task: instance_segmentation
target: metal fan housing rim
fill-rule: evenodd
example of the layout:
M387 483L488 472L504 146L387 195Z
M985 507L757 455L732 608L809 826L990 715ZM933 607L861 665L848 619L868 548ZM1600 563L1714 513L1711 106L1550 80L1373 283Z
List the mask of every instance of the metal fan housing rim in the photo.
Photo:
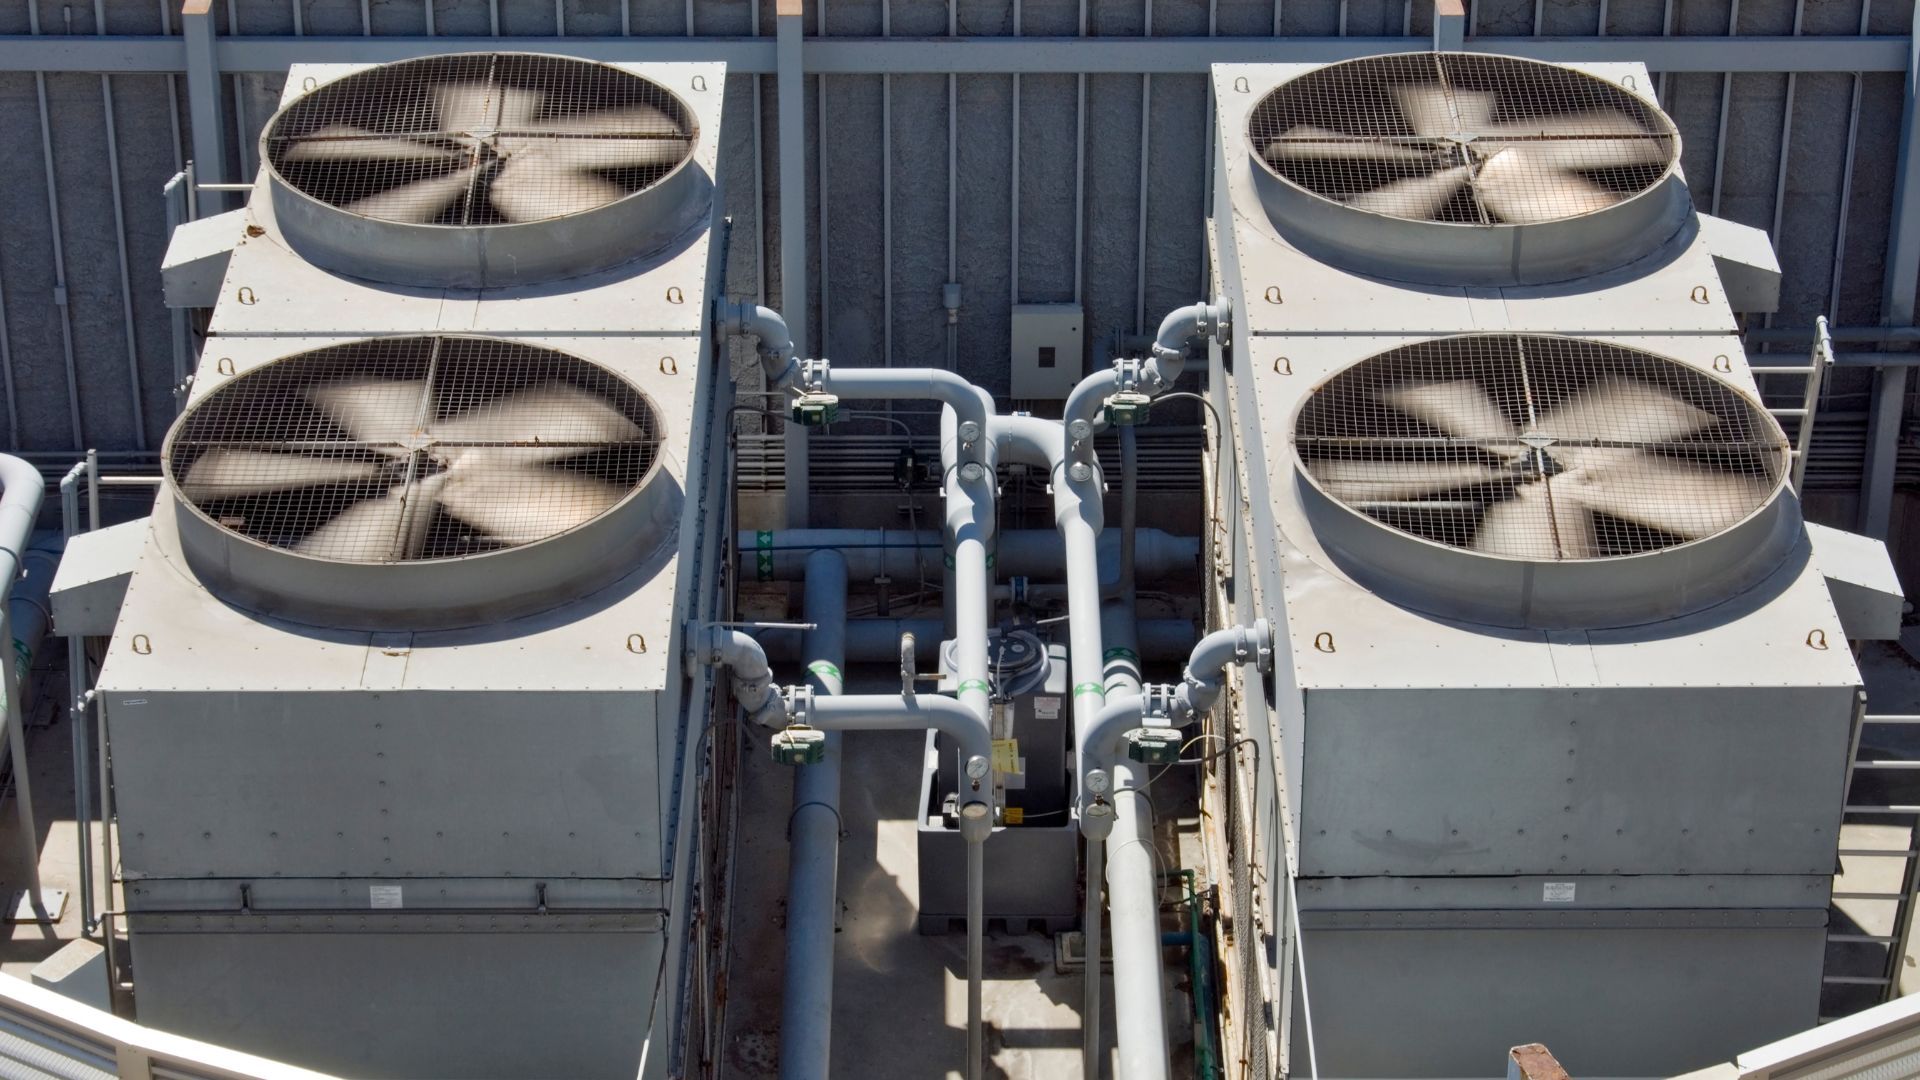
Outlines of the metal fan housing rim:
M1613 90L1634 97L1665 124L1673 154L1660 178L1634 195L1602 209L1545 222L1480 224L1420 221L1358 208L1311 191L1278 173L1258 151L1252 133L1244 128L1246 166L1273 227L1288 242L1324 262L1370 276L1415 284L1499 287L1554 284L1598 274L1631 263L1665 246L1690 220L1694 209L1679 172L1682 150L1678 129L1657 103L1631 90L1574 67L1503 56L1501 61L1550 68L1603 82ZM1263 103L1293 79L1265 89L1248 112L1249 124ZM1362 57L1337 64L1362 64L1382 57ZM1485 60L1488 54L1444 54Z
M1375 353L1326 375L1296 402L1286 431L1294 487L1316 542L1338 568L1363 587L1399 605L1441 618L1516 629L1563 630L1632 626L1676 618L1720 603L1767 580L1802 541L1804 530L1797 500L1790 491L1789 449L1782 439L1782 464L1767 495L1744 518L1720 531L1700 538L1634 554L1544 562L1462 548L1412 533L1372 517L1327 491L1312 474L1299 448L1298 426L1317 392L1335 379L1385 353ZM1616 345L1684 367L1703 378L1713 378L1765 417L1764 407L1734 383L1667 355Z
M257 148L277 230L296 252L313 264L342 275L393 285L481 289L528 285L596 273L655 254L706 219L702 212L713 198L713 182L698 162L697 146L702 135L695 108L663 83L623 66L576 57L506 51L475 54L438 54L380 65L320 85L281 106L262 126ZM416 224L359 216L306 192L278 172L268 144L286 114L313 94L323 93L361 75L408 64L438 62L470 55L516 56L591 65L647 82L673 101L686 118L691 137L688 152L668 173L646 187L594 209L529 222L477 225Z
M537 613L600 590L653 558L677 532L684 496L668 462L671 420L645 389L607 366L541 343L536 347L600 369L635 393L654 414L658 447L646 471L620 501L587 521L535 541L470 555L385 562L358 562L306 554L270 544L222 525L184 494L173 467L176 438L199 407L218 393L218 388L198 398L174 421L161 450L162 471L172 507L179 552L195 577L213 593L240 608L305 624L364 630L438 630L482 625ZM292 353L234 377L242 379L325 348ZM485 335L439 334L435 337L491 340ZM405 340L422 336L408 334L366 340Z

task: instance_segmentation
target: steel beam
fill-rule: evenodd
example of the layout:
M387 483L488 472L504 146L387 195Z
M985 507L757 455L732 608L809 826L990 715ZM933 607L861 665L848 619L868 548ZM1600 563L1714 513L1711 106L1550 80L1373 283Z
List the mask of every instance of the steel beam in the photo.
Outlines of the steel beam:
M1437 51L1459 51L1465 47L1467 14L1464 0L1433 0L1433 48Z
M203 183L227 182L238 178L228 175L225 151L221 62L215 22L210 12L211 0L185 0L181 10L181 25L196 178ZM210 192L201 201L209 215L227 209L228 198L224 193Z
M1920 286L1920 164L1914 160L1920 149L1920 55L1920 36L1909 39L1909 55L1889 243L1884 261L1885 285L1882 302L1882 325L1911 327L1915 322L1915 295ZM1889 536L1897 461L1908 378L1907 366L1884 366L1875 374L1858 523L1860 532L1883 540Z
M915 39L897 38L837 38L806 45L802 71L831 74L1059 73L1204 74L1213 63L1322 62L1407 50L1410 41L1403 37L1249 38L1164 37L1138 38L978 37ZM735 74L771 74L777 70L777 42L747 38L585 38L454 36L301 37L264 35L216 42L215 52L221 71L253 73L284 72L293 62L360 63L392 61L430 53L497 50L555 53L619 62L724 61ZM1463 43L1463 48L1559 62L1644 62L1654 72L1869 72L1906 70L1911 46L1906 36L1616 37L1591 38L1478 37ZM0 71L178 72L187 70L186 48L177 36L45 37L0 35Z
M803 0L779 0L776 9L776 81L780 219L790 225L781 229L781 312L787 323L790 337L803 357L817 355L810 345L808 322L809 307L806 213L807 194L803 32ZM784 439L785 521L789 529L807 526L810 479L807 428L786 420Z

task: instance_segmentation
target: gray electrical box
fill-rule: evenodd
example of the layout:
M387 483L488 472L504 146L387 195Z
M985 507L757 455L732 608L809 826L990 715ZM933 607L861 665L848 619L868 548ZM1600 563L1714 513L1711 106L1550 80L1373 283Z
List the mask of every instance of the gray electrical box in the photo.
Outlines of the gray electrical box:
M1084 323L1082 307L1072 304L1022 304L1013 306L1011 316L1011 397L1018 399L1064 399L1085 374L1084 355Z

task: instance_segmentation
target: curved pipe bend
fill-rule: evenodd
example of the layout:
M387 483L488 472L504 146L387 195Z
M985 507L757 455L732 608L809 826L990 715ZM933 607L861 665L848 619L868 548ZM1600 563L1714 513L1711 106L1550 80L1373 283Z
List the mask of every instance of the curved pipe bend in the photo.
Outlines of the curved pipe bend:
M1171 709L1176 720L1183 723L1210 710L1223 689L1225 669L1231 664L1254 664L1263 673L1271 668L1273 643L1270 624L1263 617L1250 626L1228 627L1209 634L1196 644L1189 658L1182 682L1174 693Z
M722 328L726 333L751 335L757 339L768 391L784 389L796 383L800 374L796 349L783 316L775 310L748 302L722 302L721 308Z
M795 700L794 715L814 727L829 731L918 730L933 729L957 742L962 765L975 756L991 762L993 738L985 720L970 707L955 699L938 694L894 695L839 695L828 697L806 694L806 701ZM972 784L962 774L962 790L974 789L973 801L987 801L992 794ZM797 699L804 693L804 688L788 688L787 695Z
M705 631L701 661L726 668L730 674L733 694L751 720L764 726L778 726L785 722L785 707L773 686L769 664L760 643L746 632L719 626L708 626Z

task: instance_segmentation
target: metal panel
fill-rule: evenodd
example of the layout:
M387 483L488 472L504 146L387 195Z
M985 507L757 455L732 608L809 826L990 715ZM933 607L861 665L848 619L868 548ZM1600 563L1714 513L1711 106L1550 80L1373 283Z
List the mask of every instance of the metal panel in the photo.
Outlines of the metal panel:
M1543 1041L1574 1076L1670 1076L1732 1057L1743 1049L1814 1025L1825 934L1819 924L1798 927L1585 929L1569 918L1555 929L1309 929L1300 947L1309 962L1314 1044L1320 1077L1491 1076L1500 1047ZM1304 1010L1294 1009L1295 1048L1304 1047ZM1390 1024L1393 1038L1382 1038L1382 1024ZM1387 923L1398 913L1376 913Z
M113 755L125 868L130 877L263 877L287 876L572 878L656 877L660 874L662 821L653 794L663 780L654 740L653 694L491 692L130 693L104 692Z
M617 929L555 933L515 926L491 932L427 932L212 934L148 932L135 920L132 958L141 975L141 1021L156 1027L343 1075L500 1077L553 1076L631 1080L637 1070L661 961L662 937L653 931ZM463 988L458 1000L442 996L448 985Z
M1852 708L1852 691L1841 688L1706 690L1612 689L1545 691L1510 689L1419 691L1310 690L1307 694L1299 869L1303 876L1553 874L1826 874L1832 872ZM1736 886L1715 898L1715 905L1741 905Z

